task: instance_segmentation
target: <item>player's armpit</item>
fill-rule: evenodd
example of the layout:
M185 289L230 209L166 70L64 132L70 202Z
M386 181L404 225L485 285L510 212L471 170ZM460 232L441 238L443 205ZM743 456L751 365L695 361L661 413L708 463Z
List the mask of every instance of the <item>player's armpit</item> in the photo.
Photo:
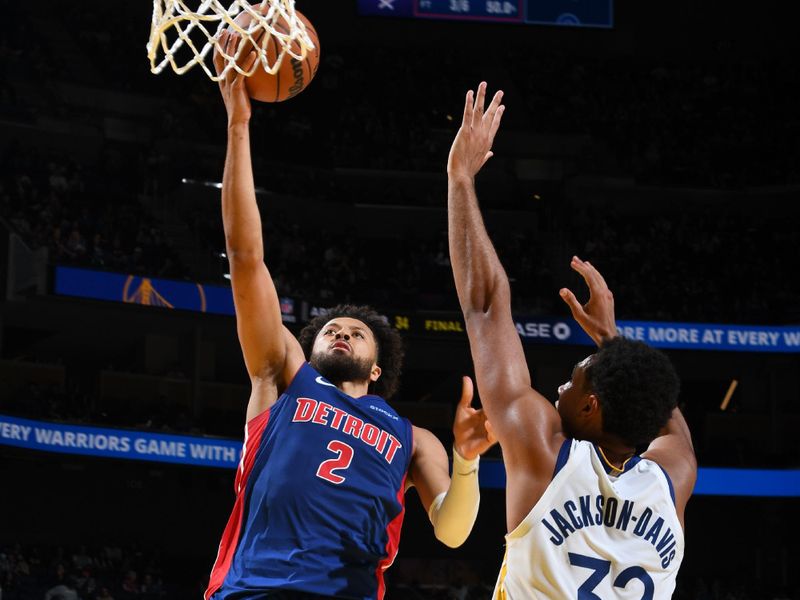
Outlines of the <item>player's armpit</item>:
M246 422L248 423L273 405L279 397L278 388L274 380L271 379L267 380L255 377L251 379L251 393L248 402L246 414Z
M284 325L280 327L281 332L285 347L285 357L283 371L275 377L267 377L251 376L251 393L247 409L247 418L248 422L272 406L291 383L305 361L302 349L298 341L294 336Z
M682 523L684 510L694 488L697 476L697 463L688 426L679 408L675 408L670 419L659 437L652 441L647 450L642 456L657 463L665 470L672 482L675 494L676 507L679 517Z
M284 326L281 327L286 348L286 357L282 379L283 385L280 391L283 392L293 380L303 363L306 363L306 357L298 340L292 332Z

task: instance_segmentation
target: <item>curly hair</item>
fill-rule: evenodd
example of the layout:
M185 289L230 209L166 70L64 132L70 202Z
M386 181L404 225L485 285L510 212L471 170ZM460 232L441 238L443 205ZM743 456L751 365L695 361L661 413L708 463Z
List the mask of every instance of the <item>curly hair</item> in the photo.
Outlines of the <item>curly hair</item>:
M587 385L598 398L602 411L603 430L615 435L631 446L642 446L650 443L669 420L673 410L677 405L680 384L676 371L666 355L642 342L618 337L603 342L599 350L592 358L585 372Z
M314 318L301 330L298 339L307 360L311 359L311 354L316 337L324 325L333 319L341 317L353 318L362 322L369 327L375 338L377 346L377 363L381 370L381 375L377 381L370 383L369 392L388 399L397 391L403 362L404 350L401 337L397 330L390 326L387 319L376 312L372 307L366 306L344 305L337 305L325 313Z

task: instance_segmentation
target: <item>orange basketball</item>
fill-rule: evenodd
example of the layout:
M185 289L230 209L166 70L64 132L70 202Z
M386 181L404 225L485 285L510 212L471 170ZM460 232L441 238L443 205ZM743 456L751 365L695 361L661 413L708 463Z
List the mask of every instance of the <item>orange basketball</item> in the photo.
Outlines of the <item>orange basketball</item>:
M306 88L316 74L319 65L320 53L319 39L316 30L307 18L296 10L297 15L302 21L316 49L308 51L304 60L300 61L286 54L277 72L273 76L260 67L246 80L246 88L251 98L264 102L280 102L293 97ZM267 42L265 50L268 64L273 65L279 55L281 48L279 41L272 37ZM250 23L252 17L246 12L242 12L235 20L238 25L246 29ZM275 29L288 34L290 29L282 16L274 25ZM292 44L292 51L301 54L301 45L295 40ZM264 3L265 11L269 8Z

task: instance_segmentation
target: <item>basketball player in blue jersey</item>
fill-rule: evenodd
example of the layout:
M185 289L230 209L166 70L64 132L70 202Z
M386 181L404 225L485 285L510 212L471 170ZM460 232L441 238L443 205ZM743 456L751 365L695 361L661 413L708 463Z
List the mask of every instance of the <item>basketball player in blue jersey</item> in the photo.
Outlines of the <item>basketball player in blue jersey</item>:
M414 485L433 524L436 537L451 547L461 545L471 530L478 510L477 459L491 444L482 412L471 408L472 384L467 377L455 421L454 469L451 481L445 448L429 431L411 425L384 400L396 389L401 368L402 350L399 335L373 309L343 305L312 321L297 339L282 326L278 295L264 261L261 221L255 195L249 143L250 102L241 76L233 72L219 83L228 116L228 143L222 190L222 211L240 343L253 388L248 405L243 454L235 482L236 503L223 534L205 598L214 600L340 598L364 600L384 597L383 573L396 556L404 510L404 493ZM225 33L221 41L232 55L239 37ZM251 52L246 68L256 59Z
M486 84L480 84L476 95L467 93L462 124L452 146L448 163L449 188L448 197L450 254L458 295L465 318L482 404L502 448L507 476L507 521L506 552L495 590L495 599L670 599L683 554L683 513L696 479L696 463L689 431L677 405L679 379L666 356L640 342L617 337L612 294L597 269L575 257L571 265L587 282L591 298L583 307L569 289L560 290L575 319L598 345L599 350L576 365L568 382L560 386L555 407L531 386L531 377L511 312L509 281L484 227L473 180L492 153L491 148L503 114L502 92L498 92L484 111ZM636 448L647 448L640 456Z

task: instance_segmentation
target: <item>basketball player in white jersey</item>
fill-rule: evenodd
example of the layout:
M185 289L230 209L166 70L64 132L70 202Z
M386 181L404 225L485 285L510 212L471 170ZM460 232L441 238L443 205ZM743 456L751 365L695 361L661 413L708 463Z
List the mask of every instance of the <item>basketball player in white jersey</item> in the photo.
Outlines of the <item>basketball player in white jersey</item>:
M495 590L495 599L670 599L683 555L683 517L696 477L696 464L689 430L677 406L679 379L666 356L642 343L617 337L612 295L597 269L575 257L571 265L586 281L591 295L583 307L568 289L560 292L578 322L600 347L597 352L575 365L569 380L559 388L555 407L531 386L531 377L511 312L509 281L486 232L478 205L473 178L492 155L491 148L503 114L502 92L498 92L484 112L486 84L482 82L474 99L471 91L467 93L462 124L453 144L448 163L449 189L448 198L450 251L457 291L466 322L480 395L490 423L501 444L507 476L507 521L506 552ZM640 456L636 448L647 448Z

